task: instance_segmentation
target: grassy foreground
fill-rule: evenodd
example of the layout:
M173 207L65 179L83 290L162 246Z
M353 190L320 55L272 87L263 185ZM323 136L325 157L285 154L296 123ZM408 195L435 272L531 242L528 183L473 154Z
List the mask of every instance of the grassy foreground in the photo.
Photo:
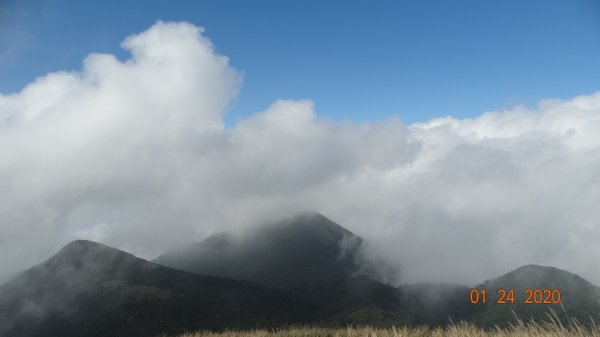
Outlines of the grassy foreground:
M482 329L471 324L462 322L443 328L417 327L405 327L385 328L363 327L332 328L318 327L293 327L288 329L214 332L203 331L183 334L178 337L447 337L543 337L561 337L565 336L572 337L600 337L600 328L594 324L592 328L586 329L575 321L565 326L549 315L549 321L544 323L526 322L519 320L508 328Z

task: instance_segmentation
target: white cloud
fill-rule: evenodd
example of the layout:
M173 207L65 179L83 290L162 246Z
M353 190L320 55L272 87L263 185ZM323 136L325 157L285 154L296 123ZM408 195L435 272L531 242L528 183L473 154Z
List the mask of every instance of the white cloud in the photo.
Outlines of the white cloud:
M278 101L264 111L248 117L232 128L224 128L222 113L237 93L242 78L202 35L202 29L186 23L157 23L147 31L129 37L122 43L133 57L123 63L111 55L93 54L85 58L82 72L59 72L40 77L16 94L0 95L0 188L4 192L0 208L0 275L5 276L44 259L63 244L82 235L151 258L173 246L221 230L255 223L269 214L281 215L304 208L319 211L371 241L373 250L401 266L403 281L475 282L496 276L525 263L541 263L569 269L600 284L596 261L600 260L600 210L596 204L600 197L600 93L564 100L543 101L534 109L519 107L510 110L486 113L475 119L443 118L406 126L397 118L367 123L339 123L318 117L311 101Z

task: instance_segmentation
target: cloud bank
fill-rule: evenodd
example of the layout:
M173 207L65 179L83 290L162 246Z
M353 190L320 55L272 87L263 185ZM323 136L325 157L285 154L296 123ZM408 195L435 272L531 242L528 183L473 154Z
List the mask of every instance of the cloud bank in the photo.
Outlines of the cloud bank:
M441 118L406 126L397 117L370 123L337 122L318 117L312 102L304 100L281 100L228 128L224 126L223 115L241 85L241 77L224 56L217 54L201 28L188 23L158 22L146 31L126 38L122 45L132 56L123 62L108 54L90 54L79 72L55 72L36 79L18 93L0 95L0 265L0 279L43 260L71 239L82 238L96 240L151 259L171 247L226 229L234 229L299 210L317 210L370 241L370 249L401 268L401 282L428 281L475 283L528 263L551 265L573 271L600 285L600 244L600 92L564 100L544 100L534 108L519 106L505 111L489 112L473 119Z

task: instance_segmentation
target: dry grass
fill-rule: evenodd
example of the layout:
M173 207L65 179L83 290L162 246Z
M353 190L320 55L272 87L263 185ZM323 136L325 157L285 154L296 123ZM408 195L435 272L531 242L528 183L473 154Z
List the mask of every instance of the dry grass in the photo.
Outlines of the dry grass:
M485 330L465 322L457 323L445 328L413 327L380 328L368 327L353 328L295 327L285 329L269 330L211 332L206 331L182 334L178 337L530 337L565 337L600 337L600 328L593 324L591 328L585 328L575 320L565 326L559 322L557 314L553 313L548 315L548 321L544 323L526 322L517 319L517 323L503 329L499 328Z

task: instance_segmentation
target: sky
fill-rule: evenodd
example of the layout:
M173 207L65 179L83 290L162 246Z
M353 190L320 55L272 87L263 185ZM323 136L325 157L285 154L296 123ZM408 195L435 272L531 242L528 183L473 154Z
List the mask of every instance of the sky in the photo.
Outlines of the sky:
M184 4L166 8L139 5L76 8L75 4L4 2L1 8L0 183L0 280L45 259L71 240L90 239L151 259L169 249L223 230L238 230L301 211L318 211L370 242L367 252L397 266L400 282L444 282L474 284L531 263L564 268L600 285L600 207L600 92L598 87L597 24L593 4L584 2L532 2L527 6L465 3L453 8L443 8L442 2L420 7L406 1L397 8L381 2L376 8L359 3L349 8L267 3L252 8L232 3L225 9L203 3L196 11Z
M596 0L468 1L263 1L143 1L1 0L0 4L0 93L16 92L35 78L51 71L80 69L82 59L90 52L109 52L123 59L128 55L118 46L125 35L144 30L158 20L171 21L186 21L202 26L220 53L229 57L232 65L244 74L243 89L225 117L228 125L266 108L276 99L312 99L319 115L335 120L374 121L396 114L407 124L447 115L463 118L520 104L532 105L544 98L566 98L595 91L600 73L596 60L600 59L600 5Z

